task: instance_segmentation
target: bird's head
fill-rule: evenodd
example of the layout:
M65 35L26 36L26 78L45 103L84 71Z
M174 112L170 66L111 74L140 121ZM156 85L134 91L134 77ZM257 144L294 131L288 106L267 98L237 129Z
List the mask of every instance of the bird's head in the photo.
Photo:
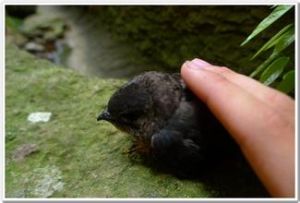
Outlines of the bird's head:
M119 129L128 133L132 134L136 134L141 128L148 118L151 113L151 109L153 105L152 98L151 96L139 83L129 82L122 87L113 94L109 101L106 109L101 112L97 119L98 121L103 120L107 121L111 123Z
M113 94L109 100L107 107L98 117L97 120L107 120L119 129L135 136L141 136L148 138L154 133L162 128L166 124L177 108L180 101L182 89L179 77L173 77L175 75L151 71L136 76Z

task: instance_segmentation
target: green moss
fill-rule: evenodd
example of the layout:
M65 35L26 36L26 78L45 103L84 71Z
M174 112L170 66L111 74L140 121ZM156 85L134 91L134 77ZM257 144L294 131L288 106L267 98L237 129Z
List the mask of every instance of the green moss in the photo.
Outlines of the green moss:
M11 29L15 30L15 31L19 30L20 26L22 25L22 21L21 19L10 16L5 16L5 25Z
M261 196L261 189L246 179L241 181L222 179L222 170L219 178L213 186L206 182L186 180L181 180L169 175L156 173L143 165L130 161L126 153L131 143L129 137L115 129L112 125L102 122L96 122L97 113L104 108L109 98L116 88L123 84L124 80L108 80L85 77L65 68L55 66L47 61L38 59L27 53L19 50L14 46L6 45L6 153L5 184L7 198L20 197L207 197L224 195L228 189L233 196ZM38 150L19 161L13 160L12 156L15 150L23 144L36 144ZM46 123L31 123L27 121L27 116L34 111L48 111L53 113L50 121ZM240 181L239 185L233 184Z
M90 15L90 22L93 22L93 29L101 29L106 28L115 39L128 44L139 52L144 57L162 67L161 70L168 71L178 71L182 63L187 60L197 57L202 58L214 64L224 65L243 73L248 73L261 63L264 59L260 57L252 61L249 60L257 48L261 46L272 34L278 30L278 26L273 27L253 44L241 48L240 43L246 38L262 19L268 15L270 11L270 6L98 6L90 6L90 10L83 15L86 16ZM279 24L284 25L293 20L292 12L288 19L284 19ZM96 23L94 19L98 19Z

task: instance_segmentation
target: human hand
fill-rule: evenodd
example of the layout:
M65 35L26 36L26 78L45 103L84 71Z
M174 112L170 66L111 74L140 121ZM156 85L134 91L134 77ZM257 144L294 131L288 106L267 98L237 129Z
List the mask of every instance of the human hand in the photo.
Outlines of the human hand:
M214 66L200 59L194 59L183 64L181 70L181 76L189 88L204 102L237 142L246 158L258 176L272 196L281 197L294 197L295 177L295 104L294 100L282 93L276 90L266 86L253 79L235 72L225 67Z

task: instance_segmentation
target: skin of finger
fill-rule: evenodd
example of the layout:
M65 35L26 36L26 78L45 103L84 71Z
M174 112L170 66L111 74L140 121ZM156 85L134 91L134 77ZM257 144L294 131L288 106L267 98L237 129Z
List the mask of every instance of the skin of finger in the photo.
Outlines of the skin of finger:
M266 104L274 108L272 109L282 115L281 119L286 119L290 126L290 129L293 129L293 132L295 132L295 103L293 99L286 95L278 91L264 85L253 79L237 73L233 71L226 67L212 66L207 66L206 69L221 75L231 82L241 87L246 91L259 99ZM294 139L294 133L291 133L286 135L292 135L291 139Z
M206 103L211 110L220 120L226 127L236 129L243 130L238 128L241 124L246 132L240 134L237 141L244 140L243 135L248 132L252 132L252 126L261 127L261 130L265 130L266 126L271 117L279 117L277 125L281 127L286 126L289 124L274 112L273 109L250 94L238 86L232 83L225 78L217 74L201 69L193 69L187 68L184 64L181 70L182 76L188 86L200 99ZM238 127L232 124L238 124ZM243 121L239 119L243 117ZM272 125L266 127L273 127Z
M253 79L237 73L226 67L223 67L211 65L204 67L208 70L220 74L231 82L242 87L246 91L253 94L256 97L267 104L273 107L277 111L281 114L287 119L294 123L295 111L295 103L293 99L282 93L278 91L264 85Z
M295 151L293 139L286 139L282 136L273 134L269 136L272 140L261 139L257 138L250 141L241 148L245 156L256 173L260 178L264 184L271 195L275 197L294 197L295 187L295 155ZM294 132L280 130L283 134L285 133L290 134ZM275 140L274 137L278 137Z
M203 70L188 68L185 63L181 70L182 76L188 86L200 99L206 103L211 110L218 118L239 144L246 157L255 171L272 195L277 196L291 196L294 192L293 171L294 167L293 148L293 140L286 138L285 134L294 134L290 131L290 126L284 121L282 121L280 116L264 103L218 74ZM284 160L278 160L278 157L284 157Z

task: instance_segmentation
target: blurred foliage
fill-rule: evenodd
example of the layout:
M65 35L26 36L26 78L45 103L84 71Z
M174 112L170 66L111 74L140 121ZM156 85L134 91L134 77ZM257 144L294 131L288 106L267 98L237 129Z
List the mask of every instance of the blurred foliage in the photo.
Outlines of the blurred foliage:
M8 43L13 43L19 46L20 46L26 43L27 39L20 33L20 27L22 26L23 22L24 21L20 19L12 16L7 16L6 14L5 19L5 42Z
M10 27L8 28L15 30L19 30L20 26L21 26L23 21L21 19L11 16L6 16L5 18L5 22L6 28Z
M267 52L270 48L272 51L268 58L251 73L250 77L257 77L262 82L266 85L270 85L275 87L280 90L286 93L294 93L295 73L293 66L294 62L289 63L291 57L287 57L285 52L283 51L293 44L295 39L294 34L294 23L289 23L291 24L286 25L264 44L254 55L251 59L253 59L264 52ZM246 44L250 41L255 38L280 18L294 7L290 5L280 5L274 7L273 11L258 25L248 37L241 45L242 46ZM286 68L287 64L289 66ZM293 55L290 56L293 57Z

